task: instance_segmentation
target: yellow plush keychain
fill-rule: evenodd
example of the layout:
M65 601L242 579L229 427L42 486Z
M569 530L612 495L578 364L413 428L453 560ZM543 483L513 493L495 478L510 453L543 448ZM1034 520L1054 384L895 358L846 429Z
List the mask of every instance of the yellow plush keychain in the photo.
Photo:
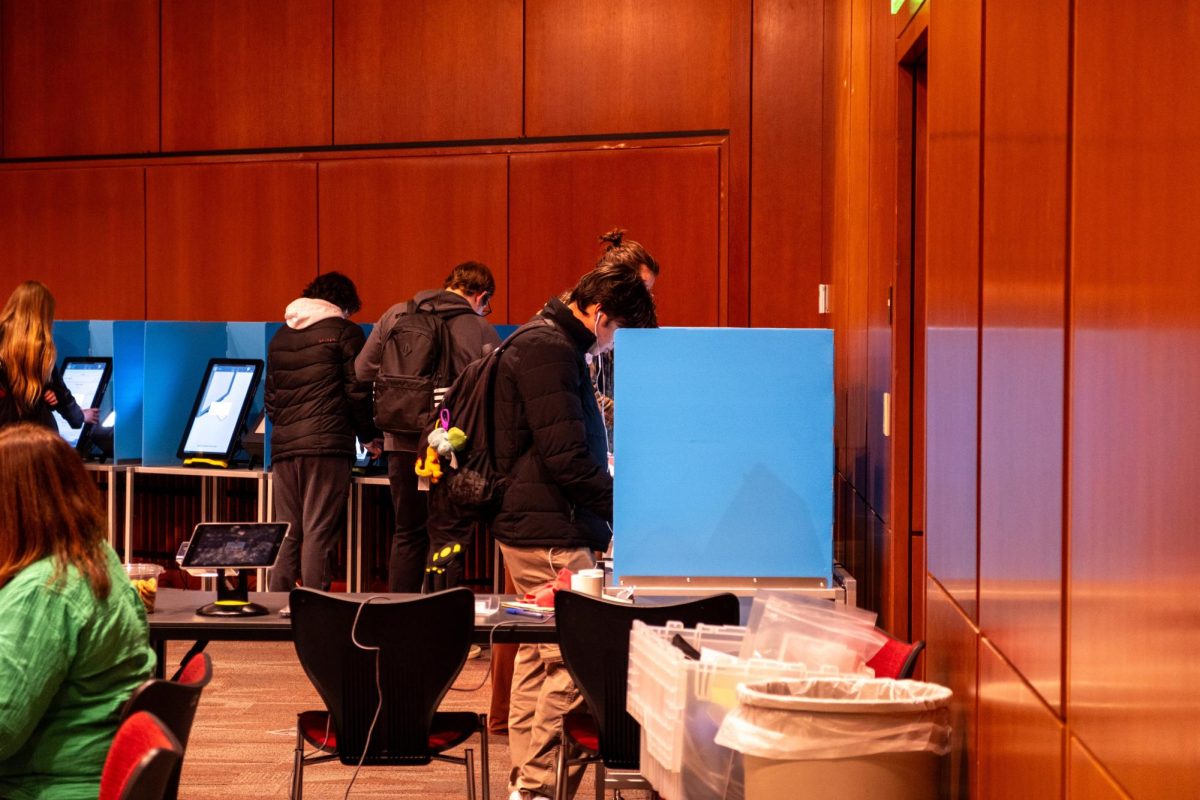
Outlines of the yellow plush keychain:
M426 478L432 483L437 483L442 475L442 471L437 450L434 446L428 446L424 460L418 457L415 466L415 474L422 478Z

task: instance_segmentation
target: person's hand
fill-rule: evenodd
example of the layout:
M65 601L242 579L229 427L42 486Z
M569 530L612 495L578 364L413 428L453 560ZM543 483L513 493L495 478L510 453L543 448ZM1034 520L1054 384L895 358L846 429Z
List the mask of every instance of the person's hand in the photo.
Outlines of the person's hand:
M365 445L365 448L372 459L378 459L383 451L383 440L380 438L376 438Z
M99 408L91 408L82 410L84 423L91 424L97 423L99 419Z
M56 393L52 390L47 389L44 393L43 398L46 403L52 407L57 406L58 400Z

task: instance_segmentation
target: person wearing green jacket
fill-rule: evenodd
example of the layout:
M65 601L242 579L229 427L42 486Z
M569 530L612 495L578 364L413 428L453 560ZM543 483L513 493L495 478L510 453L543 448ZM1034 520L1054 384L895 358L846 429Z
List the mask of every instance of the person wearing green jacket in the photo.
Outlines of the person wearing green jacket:
M142 601L105 538L105 517L96 485L88 477L77 454L56 433L28 422L0 430L0 796L9 800L96 798L106 755L116 730L120 710L134 688L152 674L156 658L149 644L147 618Z

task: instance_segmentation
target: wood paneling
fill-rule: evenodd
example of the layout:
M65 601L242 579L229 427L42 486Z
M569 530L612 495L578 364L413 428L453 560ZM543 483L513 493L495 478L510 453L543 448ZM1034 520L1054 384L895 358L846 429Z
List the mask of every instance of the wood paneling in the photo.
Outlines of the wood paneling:
M14 158L157 151L159 144L159 4L157 0L117 0L83 3L73 0L45 0L41 2L7 2L0 4L0 47L3 78L3 157Z
M1200 202L1200 99L1193 80L1200 71L1200 7L1189 4L1134 8L1115 3L1075 5L1072 341L1070 372L1070 709L1073 731L1132 797L1200 797L1200 741L1196 722L1200 717L1200 596L1195 587L1200 568L1200 494L1195 487L1200 421L1194 406L1200 391L1200 285L1194 269L1200 234L1194 218Z
M853 474L853 464L847 420L848 328L846 323L851 294L848 271L843 267L845 257L848 185L845 163L848 152L849 96L847 89L850 73L849 6L842 3L824 3L824 68L822 117L822 270L831 285L831 308L830 321L834 328L835 376L835 459L837 470L848 480Z
M1069 743L1068 799L1073 800L1129 800L1129 796L1120 788L1087 751L1073 735Z
M407 299L420 290L440 287L454 265L469 260L485 262L496 276L498 291L492 323L508 322L505 310L508 299L507 236L507 157L503 155L377 159L321 163L319 175L320 218L320 266L322 271L340 270L354 279L364 303L359 319L374 323L391 304Z
M978 796L983 800L1010 800L1015 797L1024 800L1056 800L1062 796L1064 762L1063 725L1045 706L1033 691L987 641L982 638L979 650L979 759Z
M162 147L164 151L247 149L327 145L332 144L332 4L327 0L162 0Z
M730 108L731 0L527 0L525 15L525 131L530 137L614 133L715 130L729 128Z
M334 139L337 144L519 137L522 131L523 8L520 0L338 0L334 12Z
M954 693L951 705L952 750L947 767L943 772L943 783L940 796L949 800L966 800L975 796L977 712L978 632L963 611L934 579L927 580L926 604L926 623L925 680L949 687Z
M981 425L980 430L980 627L1052 707L1060 709L1062 664L1063 440L1067 186L1067 128L1069 1L990 5L986 9L983 165Z
M511 322L522 322L542 307L546 300L571 286L594 265L601 252L597 236L614 227L626 228L628 238L641 242L662 266L662 274L654 288L660 324L671 326L712 326L718 324L719 282L718 226L721 219L718 146L698 146L512 155L511 159L509 293L506 301Z
M55 296L57 319L141 319L145 315L143 173L142 168L101 168L93 169L0 171L0 251L3 255L5 284L1 291L5 300L16 282L31 279L43 281Z
M903 328L912 322L903 281L897 281L897 271L909 264L908 255L897 253L897 219L898 191L908 191L908 187L898 187L897 108L897 65L894 50L894 26L888 7L879 2L869 5L870 54L868 167L869 171L866 270L867 357L866 388L867 485L862 487L873 509L888 526L907 531L908 519L897 520L892 517L892 475L907 484L908 464L893 464L893 447L907 447L906 431L891 428L889 437L884 432L884 393L892 393L893 408L907 409L899 394L908 384L908 375L896 375L893 368L909 370L909 359L900 353L893 359L893 342L908 342ZM889 561L890 548L885 548L884 561ZM907 501L900 510L907 514Z
M926 541L929 570L972 618L977 618L976 560L977 556L977 413L979 294L979 187L982 18L978 3L936 3L931 7L928 112L929 138L926 315Z
M182 166L150 168L147 173L147 313L149 319L210 320L281 320L284 308L317 273L317 201L315 164L262 163L258 164Z
M818 292L822 277L822 79L823 3L812 1L797 3L780 0L764 0L754 4L753 39L753 84L751 220L751 251L750 324L760 327L822 327L829 324L818 311Z
M841 132L847 139L844 166L847 172L847 194L844 207L834 211L846 215L840 234L845 237L844 262L834 266L845 274L846 289L834 317L842 318L846 333L844 343L846 355L844 376L847 465L846 477L862 496L869 497L868 406L868 260L867 235L868 231L870 98L869 85L870 1L852 0L847 34L850 42L849 86L843 89L848 92L847 127ZM850 91L850 87L861 87L860 91Z

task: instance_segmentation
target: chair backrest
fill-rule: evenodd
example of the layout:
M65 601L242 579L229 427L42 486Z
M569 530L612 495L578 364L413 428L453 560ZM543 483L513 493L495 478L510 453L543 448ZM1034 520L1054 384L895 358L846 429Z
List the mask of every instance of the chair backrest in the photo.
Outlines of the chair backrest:
M212 677L212 664L211 657L206 653L197 653L190 658L173 680L181 684L197 686L202 688L210 682Z
M910 679L913 675L919 654L924 647L923 640L907 643L892 637L884 632L888 639L882 649L867 662L867 666L871 667L875 672L876 677L883 678Z
M186 748L202 691L212 678L211 658L205 652L191 658L182 672L178 681L170 681L159 679L149 679L136 688L122 711L122 720L139 711L148 711L160 719L170 730L182 746Z
M377 680L382 689L382 704L363 764L425 764L430 762L429 736L434 712L465 663L474 627L474 594L462 587L405 600L380 599L369 603L304 588L292 589L289 601L295 646L302 666L330 712L342 763L354 765L362 758L372 720L380 703ZM351 639L351 631L361 607L354 638L365 647L380 647L378 653L358 647Z
M726 593L667 605L620 604L569 591L558 591L555 596L556 624L564 662L597 721L601 756L606 766L616 769L638 769L640 726L626 711L626 701L630 632L635 618L651 625L663 625L670 621L678 621L691 628L700 623L719 625L736 625L739 621L739 601L735 595Z
M127 717L119 727L107 755L101 778L98 800L162 800L177 776L182 756L182 747L164 723L151 713L142 711Z

